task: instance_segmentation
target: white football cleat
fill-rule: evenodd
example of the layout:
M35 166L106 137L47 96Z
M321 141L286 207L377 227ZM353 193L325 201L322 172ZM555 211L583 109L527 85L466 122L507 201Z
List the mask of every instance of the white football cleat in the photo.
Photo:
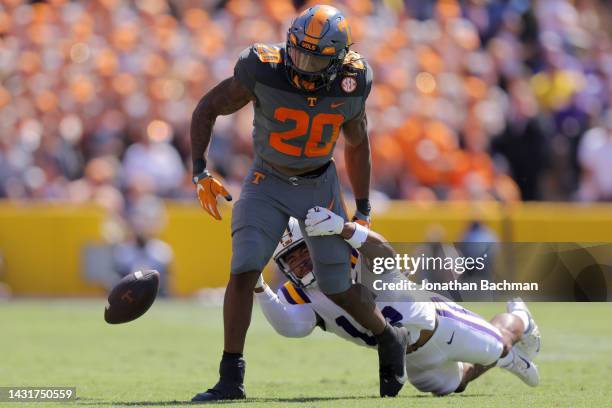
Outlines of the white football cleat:
M519 378L526 384L532 387L539 385L539 372L537 366L531 361L519 350L515 346L510 350L512 360L505 365L497 364L502 368L507 370L515 375Z
M507 302L507 310L510 314L514 311L523 311L529 316L529 325L521 338L514 346L527 356L529 360L533 360L539 352L541 347L541 335L538 326L524 301L520 298L516 298Z

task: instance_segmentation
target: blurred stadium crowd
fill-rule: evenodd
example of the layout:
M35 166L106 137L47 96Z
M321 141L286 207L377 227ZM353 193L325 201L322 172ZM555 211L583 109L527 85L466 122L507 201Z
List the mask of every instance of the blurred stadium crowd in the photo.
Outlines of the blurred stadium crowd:
M366 57L374 69L375 80L368 107L373 159L373 188L380 197L429 201L473 199L518 200L612 200L612 118L609 94L612 89L611 6L602 0L394 0L378 1L348 0L331 2L347 14L355 40L354 49ZM191 114L199 98L216 83L231 74L239 52L253 42L283 42L290 19L309 2L282 0L135 0L43 1L1 0L0 5L0 198L95 202L114 213L127 214L140 198L153 196L193 200L195 196L190 180L189 125ZM250 163L252 109L218 119L208 162L237 191ZM347 186L342 154L337 154L338 167Z

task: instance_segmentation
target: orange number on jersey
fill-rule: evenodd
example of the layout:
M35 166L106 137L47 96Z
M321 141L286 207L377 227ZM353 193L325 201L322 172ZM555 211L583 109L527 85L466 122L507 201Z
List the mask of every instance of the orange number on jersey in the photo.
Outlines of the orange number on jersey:
M335 143L339 135L341 125L344 119L343 115L337 114L319 113L313 117L310 133L304 151L306 157L319 157L329 154ZM274 118L284 123L288 120L292 120L296 123L294 128L283 132L274 132L270 133L270 145L277 150L285 154L293 156L301 156L303 150L302 147L292 145L284 142L304 135L307 133L310 120L308 114L304 111L281 107L276 109L274 113ZM320 147L323 134L323 130L326 125L332 126L332 134L330 140Z
M306 157L316 157L325 156L330 153L340 133L340 127L344 119L342 115L338 114L318 113L313 119L311 127L310 136L306 144L305 153ZM321 142L324 126L331 125L332 127L332 134L330 140L322 146L318 146Z
M295 122L295 127L287 131L270 133L270 145L282 153L293 156L300 156L302 152L301 147L285 143L285 141L305 135L308 129L309 117L305 111L296 110L282 107L275 110L274 118L284 123L288 120L291 120Z

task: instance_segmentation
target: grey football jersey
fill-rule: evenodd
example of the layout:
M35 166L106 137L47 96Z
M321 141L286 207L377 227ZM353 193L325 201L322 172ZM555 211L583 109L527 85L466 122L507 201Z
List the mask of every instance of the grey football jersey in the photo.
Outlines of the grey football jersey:
M290 83L284 63L285 53L285 44L270 45L256 44L242 51L234 70L234 77L241 81L255 96L254 109L253 136L255 153L267 162L296 169L303 169L325 164L331 159L336 142L343 124L362 113L371 87L372 71L367 62L354 52L348 54L342 70L329 87L314 91L301 90Z

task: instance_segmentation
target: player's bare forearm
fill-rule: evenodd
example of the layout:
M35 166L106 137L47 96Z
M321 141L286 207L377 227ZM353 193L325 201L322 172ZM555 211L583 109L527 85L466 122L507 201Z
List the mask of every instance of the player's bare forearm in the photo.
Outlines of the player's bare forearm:
M365 114L348 122L343 126L343 130L346 141L344 154L348 175L356 200L369 198L371 163L370 147L367 132L367 117Z
M396 252L395 251L384 237L378 233L372 230L369 230L366 240L359 248L359 252L368 260L372 260L379 257L395 257ZM340 235L343 239L347 240L351 238L355 232L356 226L354 222L346 222Z
M204 169L205 165L205 155L212 135L212 131L216 118L221 115L228 115L237 111L254 99L253 94L238 80L233 77L231 77L222 81L205 95L201 99L193 112L190 130L191 139L192 157L194 167L193 170L194 175L201 173Z

